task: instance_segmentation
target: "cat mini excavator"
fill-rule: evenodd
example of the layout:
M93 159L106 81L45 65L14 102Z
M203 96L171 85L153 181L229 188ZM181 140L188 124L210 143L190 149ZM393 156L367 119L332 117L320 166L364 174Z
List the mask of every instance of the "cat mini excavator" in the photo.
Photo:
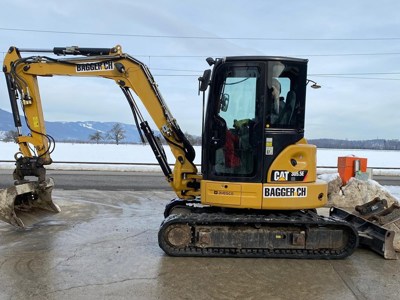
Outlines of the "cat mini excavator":
M15 155L16 165L14 173L15 185L0 192L0 219L19 227L25 227L32 216L44 211L57 213L61 210L51 200L52 179L46 177L45 166L50 164L54 141L46 132L37 77L58 75L84 77L101 77L115 81L127 99L138 125L148 140L166 178L177 197L166 206L165 217L158 234L159 245L169 255L180 256L280 257L285 258L343 258L351 254L358 245L358 234L354 227L345 221L318 215L315 210L327 203L327 184L316 180L316 147L307 143L304 137L304 126L307 78L307 60L281 57L230 57L206 60L214 70L206 70L199 80L199 91L208 90L208 100L203 121L202 164L200 173L194 163L195 152L166 105L148 68L141 62L122 52L120 45L112 48L89 48L69 47L40 50L21 49L11 47L5 57L3 70L5 74L18 138L19 152ZM139 111L133 97L134 93L141 100L176 159L173 171L169 166L162 146ZM29 135L22 134L19 110L21 107L29 130ZM22 57L20 53L41 51L58 55ZM27 176L37 176L37 181L27 181Z

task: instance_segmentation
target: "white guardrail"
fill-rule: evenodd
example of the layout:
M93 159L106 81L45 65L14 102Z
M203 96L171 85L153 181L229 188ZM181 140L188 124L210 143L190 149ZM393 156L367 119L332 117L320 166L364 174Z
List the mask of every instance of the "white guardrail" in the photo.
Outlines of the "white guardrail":
M66 161L53 161L52 165L45 167L49 170L87 170L89 171L94 170L117 171L142 171L161 172L161 170L158 163L140 163L118 162L88 162ZM373 175L382 176L400 176L400 168L398 167L393 168L389 167L368 167L368 171ZM317 170L318 174L327 173L333 173L337 172L337 166L317 166ZM15 166L15 161L9 160L0 160L0 169L13 169ZM200 163L195 165L200 169ZM169 165L172 167L175 165L171 164Z

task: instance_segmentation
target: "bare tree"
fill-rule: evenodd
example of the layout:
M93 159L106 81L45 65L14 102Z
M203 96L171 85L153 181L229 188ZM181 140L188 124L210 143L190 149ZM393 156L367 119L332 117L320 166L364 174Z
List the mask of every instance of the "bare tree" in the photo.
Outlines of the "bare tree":
M18 136L18 135L17 131L11 130L6 132L4 137L3 140L5 142L15 142L16 144Z
M188 140L192 145L200 145L202 144L202 140L201 137L193 135L189 134L191 133L185 132L184 134Z
M125 139L125 131L120 123L116 123L107 133L107 139L115 141L117 145L118 145L121 140Z
M89 136L89 140L92 141L96 142L97 145L101 140L105 139L104 138L101 132L100 131L96 131L96 132L90 135Z

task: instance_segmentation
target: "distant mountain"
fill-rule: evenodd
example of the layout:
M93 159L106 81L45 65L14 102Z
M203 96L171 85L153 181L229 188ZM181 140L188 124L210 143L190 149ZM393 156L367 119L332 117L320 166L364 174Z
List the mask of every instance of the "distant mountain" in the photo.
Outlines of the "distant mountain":
M14 122L13 119L12 114L8 112L1 109L0 110L0 131L6 131L15 130Z
M327 139L309 139L308 142L315 145L319 148L323 148L346 149L361 149L384 150L400 150L400 140L396 139L389 140L385 139L361 140L349 140Z
M63 142L89 142L89 136L93 134L97 131L101 132L104 136L117 122L105 122L86 121L82 122L46 122L46 127L47 133L51 135L56 141ZM400 140L387 140L383 139L367 140L354 140L320 139L310 139L308 142L315 145L319 148L352 149L364 149L387 150L400 150ZM0 139L2 139L6 131L15 130L12 114L4 110L0 109ZM137 129L135 125L120 123L125 131L126 138L120 142L124 143L140 143L140 137ZM201 138L187 134L187 136L193 145L201 145ZM25 125L23 125L23 132L28 133L27 129ZM156 136L161 134L157 131L155 131Z
M57 141L72 141L76 142L78 141L85 142L89 141L89 136L98 131L105 135L117 122L97 122L93 121L75 122L46 122L46 132L50 135ZM12 114L6 111L0 109L0 138L6 131L15 130ZM140 137L137 129L135 125L120 123L125 131L126 138L121 142L136 143L140 143ZM27 128L23 126L23 133L27 132ZM23 117L21 117L22 121Z

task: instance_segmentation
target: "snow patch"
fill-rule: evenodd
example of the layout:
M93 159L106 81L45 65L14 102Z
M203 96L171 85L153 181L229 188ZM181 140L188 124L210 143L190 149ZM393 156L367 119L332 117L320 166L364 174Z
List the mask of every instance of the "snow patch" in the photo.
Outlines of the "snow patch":
M93 124L91 123L79 123L79 127L80 126L84 128L88 128L87 129L98 131L97 129L93 128Z
M328 206L334 206L354 209L355 206L364 204L378 197L381 199L386 199L389 206L394 203L399 201L389 190L382 186L377 182L373 180L362 181L352 177L346 185L343 185L339 174L322 174L318 178L327 182L328 184Z

